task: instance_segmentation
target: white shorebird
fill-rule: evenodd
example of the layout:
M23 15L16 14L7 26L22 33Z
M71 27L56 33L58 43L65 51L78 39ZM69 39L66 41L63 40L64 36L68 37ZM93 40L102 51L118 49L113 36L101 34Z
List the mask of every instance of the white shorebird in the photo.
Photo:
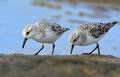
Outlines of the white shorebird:
M117 23L119 22L114 21L116 22L102 23L92 23L80 25L75 31L71 34L69 40L70 38L70 43L72 43L71 50L70 54L72 54L73 49L75 45L81 46L85 46L90 45L96 43L97 46L88 54L92 54L97 48L98 50L98 54L100 54L100 51L98 41L105 36L106 33Z
M42 43L42 48L34 55L38 55L38 54L44 47L44 43L53 44L52 54L53 56L55 46L55 42L62 34L68 30L70 29L62 27L59 25L59 24L47 21L38 21L40 22L35 22L37 23L27 25L23 30L23 35L25 38L23 43L22 48L24 48L25 44L28 39L34 39L34 40L39 42Z

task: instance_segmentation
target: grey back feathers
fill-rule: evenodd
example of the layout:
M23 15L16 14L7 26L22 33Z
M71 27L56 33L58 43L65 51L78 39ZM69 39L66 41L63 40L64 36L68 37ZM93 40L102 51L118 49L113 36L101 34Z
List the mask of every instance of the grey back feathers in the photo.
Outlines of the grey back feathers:
M61 34L67 31L68 30L70 29L62 27L58 24L54 23L52 23L51 28L52 30L58 34Z
M111 22L109 23L94 23L84 24L79 27L83 32L86 32L96 38L97 38L103 34L104 34L110 30L108 29L110 29L117 23L119 22Z
M40 27L39 30L40 31L48 31L48 29L57 33L58 34L62 34L68 30L70 29L62 27L58 24L53 22L43 21L39 21L41 22L37 22L35 25L39 27Z

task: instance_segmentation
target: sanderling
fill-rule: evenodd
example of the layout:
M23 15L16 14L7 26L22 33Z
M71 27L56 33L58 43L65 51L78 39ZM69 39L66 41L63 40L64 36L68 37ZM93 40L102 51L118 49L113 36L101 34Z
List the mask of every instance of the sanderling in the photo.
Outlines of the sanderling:
M35 55L39 55L38 54L44 47L44 43L53 44L52 54L53 56L55 46L55 42L62 34L68 30L70 29L62 27L59 25L59 24L47 21L38 21L40 22L35 22L37 23L27 25L23 30L23 35L25 38L23 43L22 48L24 48L25 44L28 39L34 39L34 40L39 42L42 43L42 48L36 53L35 54Z
M116 22L102 23L92 23L80 25L75 31L71 34L69 40L70 38L70 43L72 43L71 50L70 54L72 54L73 49L75 45L81 46L85 46L90 45L96 43L97 46L88 54L92 54L97 48L98 50L98 54L100 54L100 50L98 42L113 26L117 23L119 22L114 21Z

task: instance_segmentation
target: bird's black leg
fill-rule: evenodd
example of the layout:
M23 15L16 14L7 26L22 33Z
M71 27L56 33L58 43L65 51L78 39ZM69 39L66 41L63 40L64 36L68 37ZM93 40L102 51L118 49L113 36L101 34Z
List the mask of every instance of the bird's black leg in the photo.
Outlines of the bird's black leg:
M34 54L37 55L38 55L40 51L44 48L44 44L42 44L42 46L40 50L36 53Z
M100 56L100 51L99 44L97 42L98 49L98 53Z
M53 55L55 47L55 44L53 44L52 55Z
M71 50L70 54L72 54L74 47L74 45L71 46Z
M88 54L92 54L98 47L98 53L100 56L100 53L99 44L97 43L96 42L97 46Z

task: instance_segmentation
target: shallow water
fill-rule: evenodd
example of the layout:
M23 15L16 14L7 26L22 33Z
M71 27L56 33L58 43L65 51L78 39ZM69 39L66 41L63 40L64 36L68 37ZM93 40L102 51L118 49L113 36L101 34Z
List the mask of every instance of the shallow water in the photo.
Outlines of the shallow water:
M70 51L70 44L68 40L68 36L72 30L73 30L78 26L83 23L98 22L107 22L115 20L120 20L120 8L114 8L110 6L103 7L99 7L94 5L84 4L86 3L81 3L76 5L67 3L62 3L60 7L61 8L52 8L45 6L37 6L33 5L31 0L0 0L0 37L0 53L3 54L21 53L26 54L33 54L37 52L40 49L41 45L41 44L34 41L33 40L29 40L26 45L25 49L23 49L21 48L23 40L23 37L21 32L25 25L31 23L33 23L41 19L45 19L54 21L58 23L62 26L64 26L70 28L71 30L65 33L60 39L56 41L56 48L54 54L57 55L69 55ZM120 24L117 24L117 25L113 27L99 43L100 45L101 53L107 55L113 55L119 57L120 57L120 42L119 44L120 38ZM73 52L73 54L78 54L90 52L95 46L96 45L91 45L89 46L83 46L85 47L80 46L76 46ZM46 55L51 55L52 45L47 44L40 54L41 55L45 54Z

